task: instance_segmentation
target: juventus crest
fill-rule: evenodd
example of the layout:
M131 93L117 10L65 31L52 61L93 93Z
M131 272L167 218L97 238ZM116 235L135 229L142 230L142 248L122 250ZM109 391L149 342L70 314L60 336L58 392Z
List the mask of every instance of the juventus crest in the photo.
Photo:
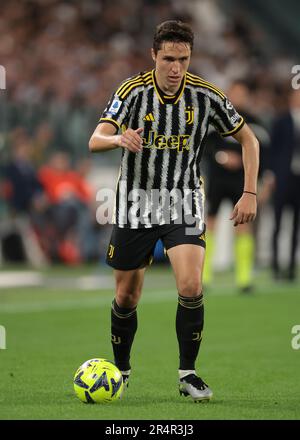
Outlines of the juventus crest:
M187 124L192 124L194 120L194 108L190 106L189 106L185 108L186 120Z

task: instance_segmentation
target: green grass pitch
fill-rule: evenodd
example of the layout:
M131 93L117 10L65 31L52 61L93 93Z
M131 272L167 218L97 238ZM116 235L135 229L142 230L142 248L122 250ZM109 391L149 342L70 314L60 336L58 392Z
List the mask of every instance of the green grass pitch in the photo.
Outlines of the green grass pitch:
M168 267L159 268L153 267L147 271L144 293L138 309L139 326L132 353L132 373L129 387L124 398L114 404L94 405L82 404L74 395L72 382L74 373L80 364L93 357L113 358L110 343L110 306L113 295L113 289L98 289L86 290L76 286L77 269L66 271L66 277L74 282L73 288L63 286L59 289L49 286L41 287L0 289L0 325L5 327L7 336L6 349L0 350L1 379L0 384L0 419L94 419L111 420L126 419L130 420L239 419L300 419L300 350L294 350L291 345L293 325L300 324L300 284L274 284L265 273L257 274L254 295L241 295L232 286L232 275L219 276L214 286L205 295L205 330L201 349L197 364L197 371L215 392L210 404L196 404L187 398L179 396L177 381L178 354L175 329L176 291L173 275ZM47 273L48 280L65 274L62 270ZM112 273L104 269L105 276L111 277Z

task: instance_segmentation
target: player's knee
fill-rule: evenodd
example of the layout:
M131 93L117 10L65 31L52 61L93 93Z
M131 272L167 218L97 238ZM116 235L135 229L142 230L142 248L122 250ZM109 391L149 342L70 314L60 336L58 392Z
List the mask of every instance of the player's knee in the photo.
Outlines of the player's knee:
M178 283L178 288L180 296L193 297L197 296L201 293L202 289L202 284L199 278L201 277L194 277L182 278Z
M116 293L116 299L117 303L120 307L131 308L135 307L138 303L141 294L141 290L135 287L130 288L130 286L124 286L120 285L122 286L117 286Z

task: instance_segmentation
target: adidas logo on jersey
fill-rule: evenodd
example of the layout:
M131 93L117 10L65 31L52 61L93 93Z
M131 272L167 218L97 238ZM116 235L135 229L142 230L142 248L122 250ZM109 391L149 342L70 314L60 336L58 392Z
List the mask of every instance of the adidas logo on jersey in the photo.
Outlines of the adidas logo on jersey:
M154 117L152 113L148 113L143 119L145 121L149 121L153 122L155 121Z

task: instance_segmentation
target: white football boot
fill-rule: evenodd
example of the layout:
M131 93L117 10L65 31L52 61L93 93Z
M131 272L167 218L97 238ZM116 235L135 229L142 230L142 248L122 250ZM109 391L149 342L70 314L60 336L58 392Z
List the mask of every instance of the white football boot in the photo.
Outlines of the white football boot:
M213 396L213 392L203 380L195 374L189 374L181 378L179 382L179 391L180 395L189 396L196 402L208 402L211 398Z

